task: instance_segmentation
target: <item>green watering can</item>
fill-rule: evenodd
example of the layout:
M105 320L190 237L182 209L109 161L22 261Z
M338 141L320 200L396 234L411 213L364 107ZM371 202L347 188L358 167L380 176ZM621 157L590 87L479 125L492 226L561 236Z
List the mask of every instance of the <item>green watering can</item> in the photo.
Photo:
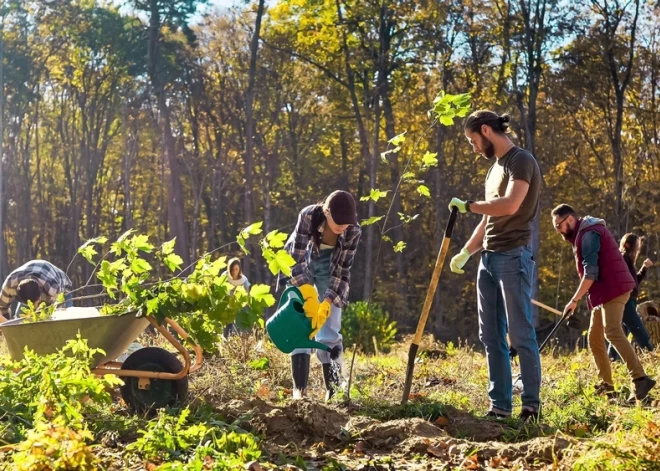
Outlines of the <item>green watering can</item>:
M285 289L280 299L277 311L266 323L266 329L275 346L284 353L290 353L297 348L315 348L327 351L333 351L326 345L309 339L310 334L313 332L310 319L306 317L303 309L304 299L299 289L293 285Z

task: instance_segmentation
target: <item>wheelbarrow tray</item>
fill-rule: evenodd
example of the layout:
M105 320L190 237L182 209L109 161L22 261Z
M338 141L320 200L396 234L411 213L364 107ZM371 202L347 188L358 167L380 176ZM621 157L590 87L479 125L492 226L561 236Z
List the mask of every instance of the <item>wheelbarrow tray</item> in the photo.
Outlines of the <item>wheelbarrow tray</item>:
M22 318L14 319L0 324L11 358L15 360L22 360L25 347L40 355L52 354L64 347L69 340L75 339L79 331L82 338L87 340L89 347L103 350L105 354L97 353L93 359L92 368L115 359L125 352L130 344L149 326L149 320L144 317L136 317L135 313L127 313L120 315L116 315L56 320L50 319L37 322L25 323Z

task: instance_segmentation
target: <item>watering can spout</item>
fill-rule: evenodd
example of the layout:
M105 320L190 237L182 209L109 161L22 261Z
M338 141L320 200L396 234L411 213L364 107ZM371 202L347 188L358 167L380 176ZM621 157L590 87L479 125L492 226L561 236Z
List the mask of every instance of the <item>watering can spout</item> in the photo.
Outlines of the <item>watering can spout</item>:
M305 315L303 307L304 301L302 294L298 288L294 286L289 286L283 293L280 299L278 308L274 315L267 321L266 328L270 338L278 349L285 353L290 353L294 350L300 348L315 348L330 351L330 347L310 339L309 337L313 331L310 320Z

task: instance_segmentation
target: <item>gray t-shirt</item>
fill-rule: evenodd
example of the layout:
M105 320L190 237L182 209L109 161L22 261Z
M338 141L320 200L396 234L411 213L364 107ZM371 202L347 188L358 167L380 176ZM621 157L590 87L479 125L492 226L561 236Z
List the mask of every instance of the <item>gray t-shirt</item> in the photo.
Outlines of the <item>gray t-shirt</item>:
M528 151L514 146L506 155L498 159L488 171L485 190L485 200L489 201L505 196L507 187L512 180L523 180L529 183L529 189L519 209L512 216L488 216L483 248L490 251L502 252L526 245L531 241L531 235L532 223L537 213L541 181L540 169L534 157Z

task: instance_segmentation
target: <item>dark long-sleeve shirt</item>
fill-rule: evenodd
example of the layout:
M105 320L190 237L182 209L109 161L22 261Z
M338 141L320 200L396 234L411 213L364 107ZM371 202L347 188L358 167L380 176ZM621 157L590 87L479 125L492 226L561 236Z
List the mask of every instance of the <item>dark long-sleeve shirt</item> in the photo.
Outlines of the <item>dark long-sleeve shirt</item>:
M639 286L641 282L644 278L646 274L647 270L644 265L638 272L635 268L634 264L632 260L627 253L622 255L629 269L631 274L636 281L636 285L631 294L631 299L636 299L639 294Z

